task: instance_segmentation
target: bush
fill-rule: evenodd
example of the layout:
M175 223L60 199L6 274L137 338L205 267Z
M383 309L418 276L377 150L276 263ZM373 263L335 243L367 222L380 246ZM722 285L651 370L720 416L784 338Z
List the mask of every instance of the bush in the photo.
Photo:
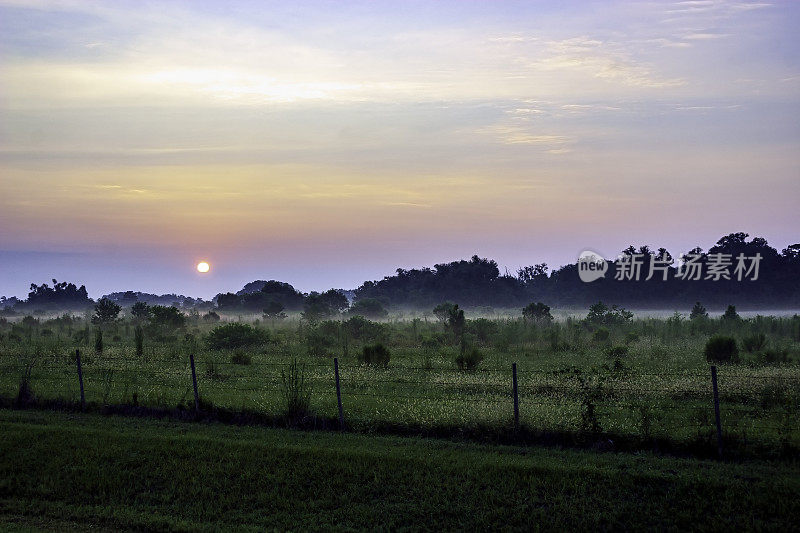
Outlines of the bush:
M707 361L712 362L737 362L739 352L737 344L735 339L731 337L721 336L715 336L708 341L705 347L705 356Z
M343 322L342 325L346 334L350 337L357 340L374 340L381 336L386 334L386 327L381 323L373 322L362 316L356 315Z
M230 323L218 326L211 331L207 336L206 341L210 348L215 350L224 349L233 349L243 347L257 345L266 342L268 339L266 333L247 324L239 323Z
M766 364L785 363L789 361L789 354L788 350L784 349L769 349L771 350L766 350L759 355L759 361Z
M363 364L387 367L390 360L390 352L383 344L378 343L374 345L367 345L363 347L359 360Z
M744 338L742 343L744 350L750 353L760 351L765 347L766 343L766 336L763 332L759 334Z
M554 321L551 312L551 308L547 305L540 302L535 303L531 303L522 309L522 314L524 319L539 323L548 323Z
M613 304L610 308L602 302L599 302L590 306L587 316L584 320L585 324L596 327L603 326L616 326L630 323L633 317L633 313Z
M607 348L604 352L606 356L611 359L617 359L626 356L628 353L628 346L615 346Z
M458 355L455 360L457 367L462 371L472 371L476 369L484 359L484 355L477 348L473 348Z

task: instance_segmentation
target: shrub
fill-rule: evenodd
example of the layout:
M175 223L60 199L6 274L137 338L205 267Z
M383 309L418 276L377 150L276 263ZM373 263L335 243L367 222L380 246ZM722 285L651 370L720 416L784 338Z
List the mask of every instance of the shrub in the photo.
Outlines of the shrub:
M461 353L456 357L455 362L460 371L472 371L476 369L484 359L484 355L476 347Z
M524 319L539 323L548 323L554 321L551 312L551 308L547 305L541 302L537 302L535 303L531 303L523 308L522 312Z
M705 356L707 361L712 362L734 362L738 361L738 355L739 351L735 338L724 336L716 336L709 339L705 347Z
M768 364L781 363L785 363L789 361L789 354L788 350L784 349L769 349L771 350L766 350L760 354L759 359L760 362Z
M615 346L607 348L604 352L606 356L611 359L617 359L621 357L628 355L628 346Z
M590 307L587 316L583 321L590 326L610 326L623 325L631 322L633 317L633 313L613 304L610 308L602 302L598 302Z
M186 324L186 316L177 308L173 306L166 307L158 305L149 307L150 326L165 334L183 328Z
M363 347L362 352L359 359L362 364L387 367L390 360L390 352L381 342L374 345L367 345Z
M375 322L373 322L362 316L356 315L343 322L342 323L345 333L354 339L361 340L373 340L385 334L385 325Z
M743 339L742 343L744 350L750 353L760 351L765 347L766 343L766 336L763 332Z
M236 322L222 325L215 327L207 336L206 341L210 348L218 350L221 349L232 349L260 344L268 340L267 336L264 332L246 324Z

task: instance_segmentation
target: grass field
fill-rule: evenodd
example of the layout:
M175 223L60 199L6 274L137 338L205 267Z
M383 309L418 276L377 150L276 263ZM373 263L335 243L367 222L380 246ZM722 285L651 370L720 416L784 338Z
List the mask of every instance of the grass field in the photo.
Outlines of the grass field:
M501 529L656 529L663 530L710 529L793 529L800 514L800 464L796 461L771 462L758 460L732 463L631 454L483 445L432 440L172 422L56 412L0 410L0 528L7 530L230 530L360 528Z
M578 444L608 438L628 449L678 449L709 457L717 452L710 369L702 351L711 335L731 335L741 347L738 361L718 364L721 413L726 449L735 457L792 455L800 448L800 317L759 317L735 321L642 318L602 328L573 319L542 325L506 318L467 320L465 342L484 359L469 372L456 368L460 347L442 323L417 319L382 322L331 321L311 324L292 318L275 323L250 321L262 340L257 343L230 349L212 349L206 341L216 325L188 316L185 327L167 331L145 327L142 355L135 354L132 322L107 325L103 353L97 353L92 344L93 328L83 320L58 319L0 324L0 394L10 404L24 377L33 396L42 401L58 399L73 404L80 398L74 349L81 349L86 401L97 410L114 405L194 409L189 354L195 355L199 391L204 407L280 416L287 409L283 376L294 359L299 363L309 406L308 425L328 423L338 417L332 356L339 357L342 395L346 425L356 431L435 435L479 434L488 440L513 428L512 363L517 363L521 429L529 435L540 433L567 435ZM392 357L386 366L365 364L359 359L363 345L385 343ZM745 349L746 340L764 338L757 348Z

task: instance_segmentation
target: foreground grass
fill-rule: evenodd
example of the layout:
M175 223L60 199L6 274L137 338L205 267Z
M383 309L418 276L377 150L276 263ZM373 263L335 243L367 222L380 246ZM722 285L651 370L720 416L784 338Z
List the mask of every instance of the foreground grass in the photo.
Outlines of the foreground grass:
M793 528L800 513L800 463L757 461L733 464L645 455L601 454L585 451L505 447L429 440L320 433L49 412L0 410L0 529L86 530L154 529L158 530L382 528L481 529L495 528L590 529L655 528L660 529Z

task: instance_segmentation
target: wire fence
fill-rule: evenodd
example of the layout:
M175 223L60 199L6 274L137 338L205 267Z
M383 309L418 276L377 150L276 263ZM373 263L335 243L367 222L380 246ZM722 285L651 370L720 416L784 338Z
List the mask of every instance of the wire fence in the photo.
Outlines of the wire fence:
M129 405L206 410L221 408L279 416L288 410L287 399L293 395L306 400L307 415L323 418L356 430L388 425L422 428L494 428L499 431L542 431L621 436L643 441L664 438L680 441L723 441L795 448L800 447L800 373L732 367L709 368L702 371L642 371L627 369L591 372L574 369L549 370L508 367L480 368L469 371L442 367L394 365L388 368L324 359L299 365L301 381L292 385L289 362L216 361L209 359L149 357L145 360L75 352L61 357L0 357L0 394L8 398L57 399L87 405Z

